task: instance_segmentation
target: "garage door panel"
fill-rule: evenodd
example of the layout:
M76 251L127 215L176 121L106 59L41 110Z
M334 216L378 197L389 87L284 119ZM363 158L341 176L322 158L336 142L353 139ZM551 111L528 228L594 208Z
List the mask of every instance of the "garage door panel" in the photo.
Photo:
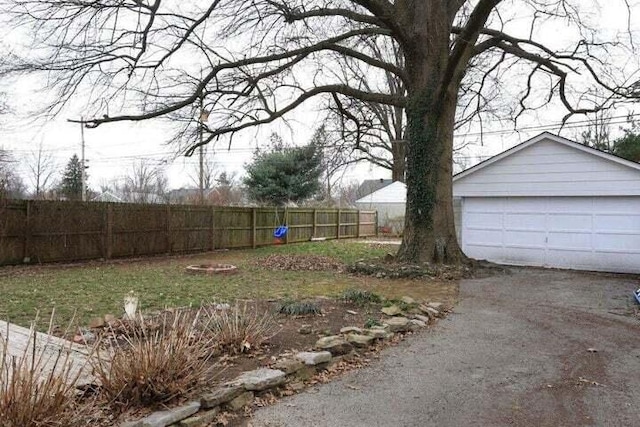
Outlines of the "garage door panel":
M500 230L497 232L494 230L470 229L466 229L465 240L469 245L479 245L498 246L502 246L502 239Z
M545 211L549 213L560 213L564 214L569 213L577 214L584 213L591 213L593 210L593 198L589 197L577 197L573 198L561 197L553 198L555 197L549 197L545 198L531 198L536 200L545 199Z
M540 224L544 224L545 216L544 214L526 213L506 213L504 220L504 227L508 230L528 230L544 232L545 230Z
M640 214L636 215L615 214L605 215L594 215L594 228L596 233L617 232L628 232L632 233L640 231Z
M504 198L503 205L508 213L509 212L535 213L539 211L539 201L534 198ZM495 198L492 199L495 200Z
M547 238L547 246L551 249L558 249L564 252L577 250L580 251L592 251L592 238L591 233L571 232L549 232Z
M629 253L635 253L640 254L640 234L631 235L629 234L598 234L594 236L594 243L595 251L600 252Z
M560 213L549 213L547 220L547 229L551 231L562 231L583 232L590 233L592 226L592 214Z
M505 246L512 247L520 247L524 248L528 247L533 248L545 248L545 233L543 232L530 230L530 231L521 230L517 231L510 230L504 234L503 238Z
M502 245L497 246L493 245L470 244L465 246L465 254L471 258L492 260L501 258L504 252Z
M501 229L502 213L492 213L480 211L470 212L469 220L466 225L470 228L493 229Z
M518 265L534 265L578 269L640 273L640 197L497 197L493 198L468 198L463 201L462 240L463 250L471 257Z
M506 246L507 251L502 254L505 263L520 265L529 265L536 266L540 264L536 261L541 257L544 256L545 250L544 248L526 248L514 246Z

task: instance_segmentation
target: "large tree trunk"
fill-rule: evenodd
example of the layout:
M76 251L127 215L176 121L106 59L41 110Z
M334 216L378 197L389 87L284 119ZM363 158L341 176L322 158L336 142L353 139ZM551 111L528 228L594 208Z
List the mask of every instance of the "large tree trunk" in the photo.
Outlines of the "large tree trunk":
M404 140L391 140L392 156L392 181L396 181L405 182L406 156L406 145Z
M465 259L457 241L454 224L452 188L452 167L453 133L458 90L461 76L447 75L447 64L449 57L450 16L443 1L420 2L402 2L411 10L410 17L421 24L412 26L413 37L405 48L405 57L410 84L408 88L409 102L407 109L407 171L406 175L407 195L404 236L398 255L399 260L410 262L460 263Z

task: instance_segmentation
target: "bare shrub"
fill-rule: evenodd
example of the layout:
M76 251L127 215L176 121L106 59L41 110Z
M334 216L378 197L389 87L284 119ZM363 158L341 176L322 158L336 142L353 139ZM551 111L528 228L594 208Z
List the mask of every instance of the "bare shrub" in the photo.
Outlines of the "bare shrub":
M155 406L169 403L189 394L211 378L217 366L214 362L216 344L212 337L200 326L208 322L202 318L202 311L179 311L175 313L165 313L160 316L159 323L149 326L141 316L136 327L127 328L126 333L110 331L102 342L106 344L107 358L97 358L94 368L95 373L101 384L101 395L115 407L124 410L132 407ZM102 349L98 353L106 351Z
M11 356L9 348L9 332L0 335L0 427L55 427L79 425L83 414L86 415L87 405L80 403L77 398L76 385L82 372L82 367L74 365L75 360L71 357L69 348L60 347L52 351L53 346L47 344L37 335L34 325L31 326L28 344L20 354Z
M256 306L245 304L241 307L237 304L229 309L217 309L213 306L209 306L205 309L208 315L207 328L215 338L221 351L230 354L246 353L261 346L267 340L279 332L279 327L272 315L267 312L260 314Z

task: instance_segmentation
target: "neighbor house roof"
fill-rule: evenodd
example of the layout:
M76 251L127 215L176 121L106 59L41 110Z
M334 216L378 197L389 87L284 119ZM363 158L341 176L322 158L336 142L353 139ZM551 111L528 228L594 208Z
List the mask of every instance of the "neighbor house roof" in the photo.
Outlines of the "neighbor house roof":
M396 181L380 189L357 200L356 203L364 204L368 203L370 204L393 203L406 203L406 185L402 182Z
M123 202L123 199L120 197L107 190L99 194L95 197L91 200L93 201L98 202Z
M356 197L360 198L364 197L381 189L393 183L392 179L370 179L368 180L364 180L360 185L356 191Z

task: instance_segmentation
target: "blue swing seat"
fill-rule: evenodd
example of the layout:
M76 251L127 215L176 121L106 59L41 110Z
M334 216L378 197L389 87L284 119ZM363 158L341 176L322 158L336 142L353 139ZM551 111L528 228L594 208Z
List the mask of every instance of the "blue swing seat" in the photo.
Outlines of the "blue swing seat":
M638 303L640 304L640 288L638 289L634 292L634 296Z
M275 229L273 234L274 238L280 239L281 238L285 237L286 233L287 235L288 228L286 225L282 225Z

